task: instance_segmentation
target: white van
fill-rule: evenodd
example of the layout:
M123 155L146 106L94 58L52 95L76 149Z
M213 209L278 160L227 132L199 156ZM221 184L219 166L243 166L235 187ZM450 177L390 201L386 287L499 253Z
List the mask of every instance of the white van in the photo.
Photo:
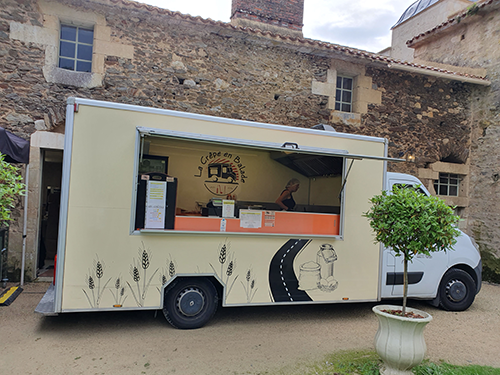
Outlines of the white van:
M407 175L387 173L387 163L402 160L387 158L387 140L380 138L318 130L267 124L77 98L69 98L67 106L59 235L55 281L35 311L51 315L68 312L150 309L162 309L168 321L177 328L198 328L212 317L220 300L224 306L363 302L402 297L402 260L375 242L368 220L363 215L370 207L370 198L395 184L420 185L418 179ZM453 251L415 259L410 268L409 296L433 301L448 310L463 310L469 307L481 285L481 259L475 245L462 233ZM275 203L289 181L299 180L299 189L293 192L293 210L283 210Z

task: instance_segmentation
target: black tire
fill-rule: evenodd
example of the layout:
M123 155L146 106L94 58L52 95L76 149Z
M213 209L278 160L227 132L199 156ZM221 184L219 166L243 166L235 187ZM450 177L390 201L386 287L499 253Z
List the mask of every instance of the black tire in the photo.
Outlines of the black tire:
M440 305L444 310L453 311L463 311L470 307L475 298L476 290L476 284L471 276L466 271L459 269L453 268L446 272L442 279L439 287L440 299Z
M212 318L216 311L218 304L218 300L217 291L214 285L208 279L199 277L201 278L192 278L180 279L167 287L165 291L165 295L163 309L164 316L173 327L183 329L193 329L202 327Z

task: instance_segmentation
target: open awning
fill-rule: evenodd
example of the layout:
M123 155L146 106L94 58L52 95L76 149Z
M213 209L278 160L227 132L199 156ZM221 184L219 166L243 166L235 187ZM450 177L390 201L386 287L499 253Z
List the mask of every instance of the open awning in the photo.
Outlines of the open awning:
M29 155L30 143L22 138L15 135L5 130L4 128L0 127L0 153L5 154L5 161L12 163L20 163L29 164Z

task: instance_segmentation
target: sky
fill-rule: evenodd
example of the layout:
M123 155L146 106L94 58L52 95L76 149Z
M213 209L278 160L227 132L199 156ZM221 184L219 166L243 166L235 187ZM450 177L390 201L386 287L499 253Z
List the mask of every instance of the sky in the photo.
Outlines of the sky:
M415 0L304 0L304 22L303 33L304 37L356 48L373 52L378 52L391 45L391 28L398 20L402 14ZM230 21L231 0L135 0L145 3L190 15L226 22Z

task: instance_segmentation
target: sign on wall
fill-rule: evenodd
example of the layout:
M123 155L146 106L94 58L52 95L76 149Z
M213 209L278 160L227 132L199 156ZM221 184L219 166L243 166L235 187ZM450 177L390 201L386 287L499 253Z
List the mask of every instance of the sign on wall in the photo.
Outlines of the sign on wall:
M147 181L146 208L146 212L145 229L164 229L165 225L166 201L167 185L167 181Z
M240 184L245 182L247 178L245 169L247 167L243 164L240 156L232 153L220 151L215 151L201 156L198 168L199 173L194 177L199 177L203 179L203 183L206 189L216 196L226 196L235 193Z

